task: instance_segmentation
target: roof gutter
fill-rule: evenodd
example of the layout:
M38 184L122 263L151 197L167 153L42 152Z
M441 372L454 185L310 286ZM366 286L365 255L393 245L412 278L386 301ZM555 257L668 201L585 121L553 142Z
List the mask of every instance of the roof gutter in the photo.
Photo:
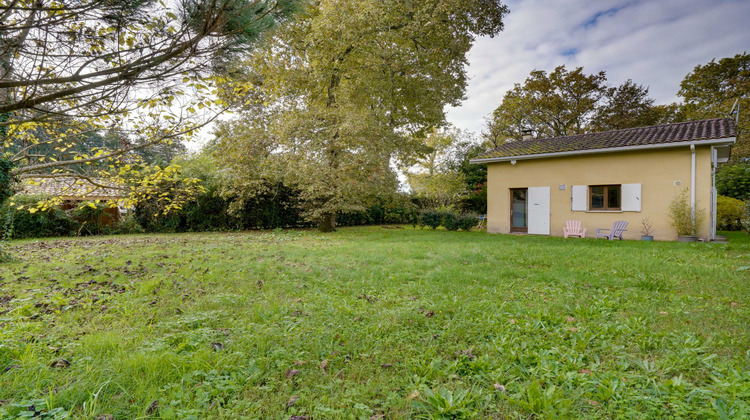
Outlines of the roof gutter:
M469 163L476 164L480 164L518 160L523 160L547 158L606 153L634 151L682 147L694 145L696 146L713 145L728 145L736 143L736 137L728 137L724 138L711 140L698 140L670 143L655 144L636 146L631 146L575 151L549 153L491 158L479 159L471 159Z

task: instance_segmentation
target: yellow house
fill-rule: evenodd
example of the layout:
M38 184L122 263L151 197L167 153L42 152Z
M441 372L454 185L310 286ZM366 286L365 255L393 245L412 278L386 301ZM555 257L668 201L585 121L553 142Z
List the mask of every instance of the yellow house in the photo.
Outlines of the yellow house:
M624 239L640 239L642 219L648 218L653 226L653 235L656 240L676 240L677 234L670 224L669 207L676 196L685 193L693 211L706 216L696 235L705 240L715 239L716 229L716 193L714 175L717 165L728 160L731 146L736 140L735 122L730 119L713 119L552 138L523 140L507 143L470 162L488 165L488 201L487 230L491 233L523 233L543 235L563 236L563 228L568 220L579 220L588 231L587 236L593 237L596 228L610 228L616 220L628 221L627 231L623 235Z

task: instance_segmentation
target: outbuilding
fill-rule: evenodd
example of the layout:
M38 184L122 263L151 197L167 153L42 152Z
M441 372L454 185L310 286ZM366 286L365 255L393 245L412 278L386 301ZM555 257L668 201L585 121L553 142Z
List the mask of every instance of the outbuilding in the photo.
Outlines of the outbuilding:
M670 224L670 205L680 194L685 194L694 214L706 214L706 219L696 234L704 240L714 239L716 234L716 201L715 172L718 165L729 159L732 144L736 141L735 121L731 119L711 119L551 138L521 140L506 143L471 162L488 165L488 200L487 231L493 233L520 233L563 236L563 228L568 220L578 220L592 233L598 228L610 228L615 221L623 220L629 223L623 239L638 239L641 235L641 222L647 218L653 226L653 236L658 240L676 240L677 233Z

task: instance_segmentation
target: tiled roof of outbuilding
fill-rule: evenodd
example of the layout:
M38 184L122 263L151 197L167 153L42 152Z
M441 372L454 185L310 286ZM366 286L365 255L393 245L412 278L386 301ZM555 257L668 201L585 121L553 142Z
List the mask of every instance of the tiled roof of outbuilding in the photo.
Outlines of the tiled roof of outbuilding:
M73 200L92 200L96 199L105 200L114 200L124 198L127 194L124 190L115 183L111 181L96 178L92 179L93 183L86 180L72 177L63 177L59 178L32 178L26 179L22 186L22 193L32 195L48 195Z
M622 148L663 144L711 140L736 137L736 129L734 119L720 118L643 127L568 136L508 142L482 156L477 157L476 160L499 158L506 158L567 152L598 150L604 151L611 148Z

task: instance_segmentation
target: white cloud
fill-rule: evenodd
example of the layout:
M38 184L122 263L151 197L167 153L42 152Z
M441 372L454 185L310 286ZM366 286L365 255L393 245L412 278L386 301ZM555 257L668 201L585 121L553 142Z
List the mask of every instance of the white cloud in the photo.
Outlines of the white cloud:
M543 0L508 1L511 12L505 20L505 30L496 37L479 39L470 54L469 74L471 78L467 92L467 99L462 106L448 110L448 120L458 127L479 133L483 128L484 118L497 107L506 91L516 83L522 83L533 69L550 71L563 63L569 68L583 66L586 74L606 70L609 83L615 85L628 79L650 87L650 95L658 104L676 101L681 79L697 65L750 50L750 9L748 1L654 0L631 1L625 0L568 0L551 2Z

